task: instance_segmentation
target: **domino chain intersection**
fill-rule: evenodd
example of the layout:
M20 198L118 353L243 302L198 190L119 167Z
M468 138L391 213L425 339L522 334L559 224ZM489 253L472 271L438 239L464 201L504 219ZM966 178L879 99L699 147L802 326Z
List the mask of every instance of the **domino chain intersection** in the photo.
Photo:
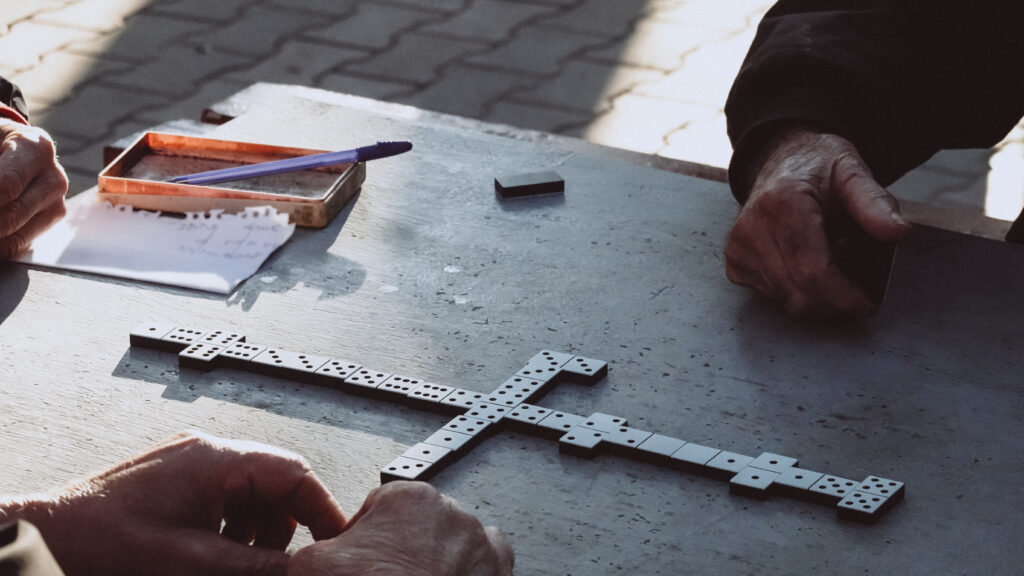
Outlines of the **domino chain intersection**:
M763 500L773 493L835 506L839 517L873 525L906 494L903 482L869 475L862 482L801 468L796 458L765 452L756 457L730 452L630 427L627 418L598 412L585 417L532 404L559 383L569 381L590 386L604 378L608 370L607 362L560 352L540 351L520 370L490 393L477 392L376 370L345 360L306 354L247 342L245 336L228 330L204 330L159 323L145 323L130 331L130 345L178 353L181 368L209 371L217 367L238 369L325 387L451 415L453 419L429 437L408 449L381 470L381 483L397 480L427 480L501 428L557 440L560 452L586 458L606 453L730 481L730 493Z

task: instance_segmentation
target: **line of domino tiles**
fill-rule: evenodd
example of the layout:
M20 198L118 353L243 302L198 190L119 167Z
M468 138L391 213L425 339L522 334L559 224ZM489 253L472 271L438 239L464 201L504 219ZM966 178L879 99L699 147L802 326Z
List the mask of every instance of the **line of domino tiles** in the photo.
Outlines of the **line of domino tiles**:
M177 352L181 368L209 371L218 366L246 370L405 404L413 407L454 415L453 419L421 443L416 444L381 470L381 483L396 480L427 480L501 428L558 440L560 452L586 458L607 453L730 481L730 493L758 499L778 494L836 506L838 517L873 524L905 495L904 483L872 475L859 482L837 476L799 468L797 459L772 453L752 457L717 449L630 427L626 418L602 413L580 416L531 404L561 381L592 385L607 375L607 362L559 352L541 351L518 372L489 394L425 382L404 376L373 370L351 362L249 343L243 335L226 330L206 331L160 323L145 323L130 331L130 345Z

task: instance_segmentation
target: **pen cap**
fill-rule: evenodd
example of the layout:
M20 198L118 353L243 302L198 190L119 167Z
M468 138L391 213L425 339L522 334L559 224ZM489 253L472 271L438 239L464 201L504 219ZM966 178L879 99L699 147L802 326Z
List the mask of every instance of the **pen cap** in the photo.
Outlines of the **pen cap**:
M412 147L412 143L407 141L395 141L391 142L379 142L374 145L357 148L358 157L358 161L365 161L397 155L409 151Z

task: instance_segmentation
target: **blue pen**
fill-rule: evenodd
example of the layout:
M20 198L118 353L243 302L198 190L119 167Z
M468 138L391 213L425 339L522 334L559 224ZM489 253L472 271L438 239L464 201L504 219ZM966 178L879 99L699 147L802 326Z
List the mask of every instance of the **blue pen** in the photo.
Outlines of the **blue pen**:
M180 176L168 180L168 182L198 185L214 184L218 183L252 178L344 163L360 162L397 155L409 151L413 145L406 141L395 141L393 142L379 142L374 145L356 148L350 150L317 154L223 169Z

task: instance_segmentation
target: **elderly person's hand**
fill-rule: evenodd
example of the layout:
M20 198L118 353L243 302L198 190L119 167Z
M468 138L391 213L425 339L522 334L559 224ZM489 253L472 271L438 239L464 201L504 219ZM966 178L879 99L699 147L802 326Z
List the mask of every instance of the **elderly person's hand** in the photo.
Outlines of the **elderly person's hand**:
M454 500L439 493L427 484L411 482L391 482L371 492L360 510L350 521L341 535L329 540L317 542L296 552L292 560L289 576L502 576L511 576L514 564L514 554L503 534L494 527L483 527L477 519L460 508Z
M35 238L63 217L66 211L64 199L68 186L68 180L62 167L58 163L53 142L44 130L4 118L0 122L0 258L5 259L17 256L26 251Z
M91 478L52 494L30 497L3 506L0 515L28 520L38 528L55 558L68 576L109 574L151 576L178 574L221 576L240 575L286 575L291 557L285 552L298 523L308 526L316 540L338 536L347 521L340 507L301 457L266 445L222 439L195 433L181 435Z
M852 144L841 137L801 128L790 128L770 139L760 167L751 167L751 174L756 174L750 193L728 238L725 252L727 277L734 283L753 288L782 304L788 312L808 316L866 315L875 311L876 306L833 262L825 229L826 220L845 213L870 236L885 242L896 242L906 237L913 227L900 215L897 200L878 184Z

